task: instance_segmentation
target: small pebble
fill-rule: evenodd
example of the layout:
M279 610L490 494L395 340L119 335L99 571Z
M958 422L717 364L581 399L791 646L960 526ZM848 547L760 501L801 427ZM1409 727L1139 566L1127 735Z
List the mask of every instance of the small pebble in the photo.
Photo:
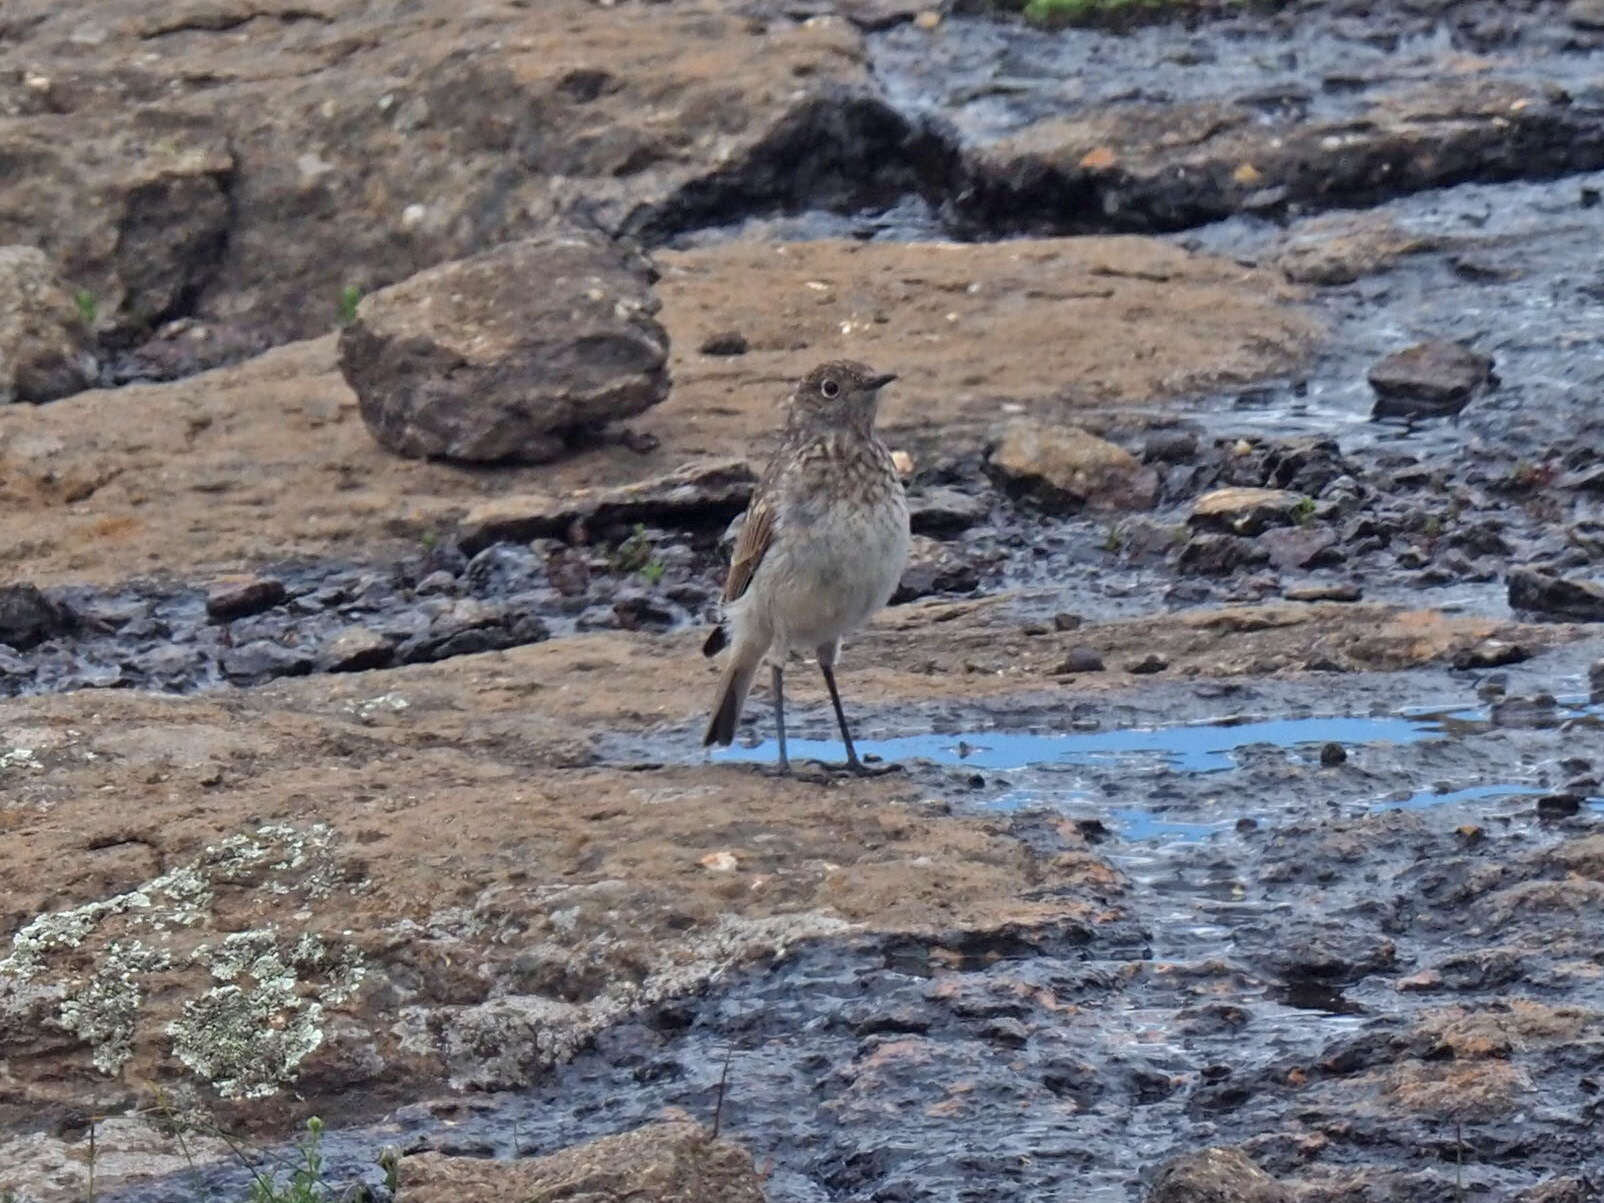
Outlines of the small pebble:
M1082 646L1070 650L1059 670L1064 673L1082 673L1103 671L1105 666L1102 657L1090 648Z
M1580 811L1583 799L1580 795L1569 793L1557 793L1537 798L1536 811L1540 819L1556 819L1572 817Z
M1348 757L1345 749L1341 744L1333 741L1323 745L1320 754L1320 764L1325 767L1334 767L1346 763Z
M739 330L728 330L713 334L704 340L699 349L702 354L710 356L737 356L745 354L748 349L748 341Z

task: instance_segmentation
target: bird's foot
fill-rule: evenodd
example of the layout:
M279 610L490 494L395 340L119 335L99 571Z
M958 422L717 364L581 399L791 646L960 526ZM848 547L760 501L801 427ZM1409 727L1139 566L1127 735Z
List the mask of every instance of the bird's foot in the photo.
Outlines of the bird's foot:
M873 777L886 775L903 771L903 767L900 763L890 762L869 764L856 760L850 760L840 767L840 771L859 777Z
M831 763L820 761L809 761L824 773L835 776L875 777L905 771L901 763L874 761L868 764L854 756L843 763Z

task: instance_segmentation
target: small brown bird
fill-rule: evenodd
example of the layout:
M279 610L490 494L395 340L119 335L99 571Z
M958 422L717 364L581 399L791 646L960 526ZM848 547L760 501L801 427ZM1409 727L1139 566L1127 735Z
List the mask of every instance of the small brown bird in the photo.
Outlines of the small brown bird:
M731 562L723 596L725 623L708 638L703 652L711 657L729 642L733 650L721 678L704 745L731 744L751 682L766 656L771 662L780 771L789 771L784 721L783 666L792 650L813 650L828 689L846 751L846 768L858 773L866 772L854 748L833 673L843 635L861 626L888 601L901 579L910 547L909 517L904 491L888 450L873 431L880 390L897 377L850 360L818 366L799 383L789 401L782 441L752 496Z

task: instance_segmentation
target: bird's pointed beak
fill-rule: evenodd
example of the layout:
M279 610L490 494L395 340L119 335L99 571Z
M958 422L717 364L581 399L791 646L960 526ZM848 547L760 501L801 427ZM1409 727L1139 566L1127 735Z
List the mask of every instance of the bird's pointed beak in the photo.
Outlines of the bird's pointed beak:
M886 373L870 377L865 382L870 390L877 390L894 381L899 377L894 373Z

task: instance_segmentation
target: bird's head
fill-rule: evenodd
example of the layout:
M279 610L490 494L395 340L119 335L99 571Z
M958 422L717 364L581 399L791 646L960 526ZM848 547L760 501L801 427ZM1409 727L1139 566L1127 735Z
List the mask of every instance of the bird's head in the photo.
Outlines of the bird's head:
M829 362L816 367L799 382L791 398L791 420L816 425L838 424L865 427L872 426L877 407L879 392L884 386L897 378L895 374L877 372L861 362L843 360Z

